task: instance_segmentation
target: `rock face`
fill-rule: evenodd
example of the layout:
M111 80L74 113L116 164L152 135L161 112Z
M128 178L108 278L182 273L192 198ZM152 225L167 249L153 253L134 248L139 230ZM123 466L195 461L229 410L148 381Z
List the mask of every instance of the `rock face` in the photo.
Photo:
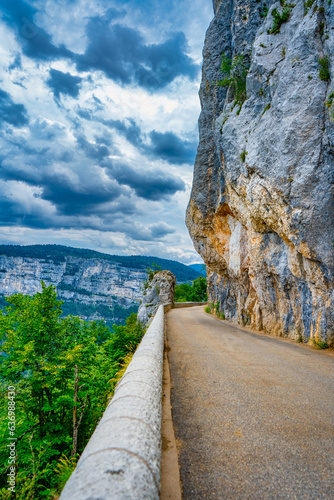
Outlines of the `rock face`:
M203 77L200 92L202 111L199 121L200 141L195 167L193 187L186 220L195 247L207 265L210 302L217 303L227 319L266 332L306 341L310 339L334 343L334 192L334 3L318 0L306 8L301 0L289 5L269 0L231 0L222 2L214 0L215 17L208 30L204 50ZM223 77L220 69L222 52L230 58L243 54L249 68L246 81L246 98L241 107L234 102L233 89L215 85ZM287 21L281 24L279 33L271 35L275 14L281 16L284 8L291 11Z
M174 305L174 298L176 279L174 275L169 271L164 270L155 273L151 280L148 279L141 303L139 307L137 319L141 324L145 325L150 322L150 319L153 318L159 306L169 304Z

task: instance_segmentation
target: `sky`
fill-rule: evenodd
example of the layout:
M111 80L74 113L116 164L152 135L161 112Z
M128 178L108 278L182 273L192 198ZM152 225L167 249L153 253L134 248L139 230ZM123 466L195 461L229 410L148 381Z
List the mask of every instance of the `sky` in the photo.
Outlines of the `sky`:
M121 255L152 255L177 260L187 264L202 261L194 249L184 222L186 208L190 195L193 167L198 141L199 89L205 32L213 16L211 0L0 0L0 244L60 244Z

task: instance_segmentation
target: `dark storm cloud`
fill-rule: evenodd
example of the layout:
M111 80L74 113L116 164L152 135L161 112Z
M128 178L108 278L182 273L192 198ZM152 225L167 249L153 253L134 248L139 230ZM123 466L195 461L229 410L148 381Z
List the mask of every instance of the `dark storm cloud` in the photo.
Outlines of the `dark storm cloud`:
M137 171L126 165L118 165L111 168L111 173L118 183L124 185L131 187L135 192L137 196L149 200L156 201L160 201L164 199L168 199L177 192L185 190L185 184L181 178L155 170L153 172L147 171Z
M163 88L180 75L196 78L198 71L198 66L186 55L187 45L184 33L174 33L165 43L147 45L139 32L132 28L119 24L111 24L115 11L109 12L104 16L97 16L89 20L86 27L86 32L88 43L85 53L74 57L78 70L88 71L93 69L103 71L107 77L124 84L136 83L149 90L155 90Z
M150 153L154 156L175 164L192 163L194 162L196 149L196 144L193 142L183 140L172 132L160 133L154 130L149 134L151 141Z
M0 89L0 126L2 121L10 124L16 127L20 127L28 124L29 120L27 114L27 110L23 104L15 104L11 98L10 94Z
M124 226L125 233L130 235L132 239L142 241L147 241L158 240L165 237L169 234L172 234L176 231L164 222L160 222L150 225L151 226L144 225L135 221L130 221L132 222L125 221Z
M100 122L107 126L116 130L124 136L132 145L141 147L143 144L142 132L140 128L133 119L129 119L127 123L120 120L100 120Z
M175 233L175 229L168 226L166 223L162 222L158 222L160 223L153 224L150 229L151 229L151 234L154 239L158 239L163 237L169 234L171 234Z
M55 176L52 184L47 182L43 187L43 198L53 203L57 208L60 214L65 215L89 215L99 212L99 206L117 200L122 193L122 188L115 183L111 186L104 186L102 183L98 185L94 184L90 186L87 182L79 185L74 185L63 181Z
M85 71L100 70L109 78L124 84L135 83L149 90L157 90L161 89L170 83L178 76L187 76L192 79L198 75L199 68L187 54L187 44L185 36L182 32L174 33L164 43L147 44L139 31L121 24L111 24L118 18L123 16L124 12L109 9L103 16L97 16L90 18L86 26L86 34L88 43L84 54L75 54L66 48L64 44L57 46L53 43L51 35L42 28L34 24L34 17L37 12L35 8L23 0L2 0L1 9L5 23L15 30L25 55L36 60L52 60L62 58L69 59L75 62L79 71Z
M52 91L56 99L60 99L60 94L68 95L74 98L78 97L82 81L81 77L71 75L69 72L65 73L61 71L54 69L50 69L49 73L50 77L46 82L49 87Z
M95 121L107 126L117 131L125 137L129 143L136 147L142 152L154 159L161 159L166 161L171 164L181 165L186 163L193 164L195 158L197 142L184 140L172 132L161 133L154 130L148 134L152 144L147 144L145 135L142 132L138 124L132 119L125 121L99 118L88 109L79 108L77 113L80 117L90 121Z
M98 137L99 142L91 143L83 136L78 137L76 143L68 134L66 129L56 122L52 123L45 120L37 120L30 126L30 134L28 138L17 136L13 139L7 135L7 145L0 155L0 181L21 182L31 190L38 189L42 199L53 204L59 215L67 216L72 215L90 215L100 211L103 205L109 204L108 211L112 211L110 204L117 202L118 198L130 194L130 188L120 185L112 178L107 177L102 169L91 158L102 160L109 154L109 149L100 142L109 138ZM34 144L35 137L39 139L39 147L32 147L30 143Z
M72 58L72 52L67 49L64 44L57 46L53 45L51 35L42 28L34 24L33 18L37 11L36 9L23 0L1 0L1 10L3 14L3 19L7 25L15 30L17 37L21 43L24 54L32 59L41 60L51 60L62 57L67 58Z

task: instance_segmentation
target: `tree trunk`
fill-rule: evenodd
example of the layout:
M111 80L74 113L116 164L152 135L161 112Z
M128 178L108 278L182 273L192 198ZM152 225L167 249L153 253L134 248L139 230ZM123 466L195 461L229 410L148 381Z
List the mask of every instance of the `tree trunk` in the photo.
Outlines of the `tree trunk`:
M78 428L77 421L77 410L78 388L78 384L79 380L78 375L78 367L79 366L75 365L75 370L74 391L74 398L73 419L73 444L71 453L71 457L73 457L76 455L77 445Z
M78 383L79 385L78 367L79 366L75 365L75 370L74 393L74 397L73 420L73 444L71 453L71 457L75 457L77 450L78 430L81 423L86 405L87 404L88 392L86 394L85 399L83 405L79 409L79 413L81 409L82 410L78 421L77 402L78 404L78 390L82 388L86 384L82 384L79 388Z

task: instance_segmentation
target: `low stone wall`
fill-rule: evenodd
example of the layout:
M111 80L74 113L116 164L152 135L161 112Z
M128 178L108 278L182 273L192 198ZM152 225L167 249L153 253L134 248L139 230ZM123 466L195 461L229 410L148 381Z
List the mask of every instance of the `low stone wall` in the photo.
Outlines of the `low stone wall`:
M160 489L161 433L161 414L164 332L164 306L159 306L158 310L124 375L116 387L115 393L102 418L86 447L72 475L66 484L59 500L158 500Z
M207 304L207 302L175 302L173 308L181 308L197 306L202 306L200 305L206 306Z

